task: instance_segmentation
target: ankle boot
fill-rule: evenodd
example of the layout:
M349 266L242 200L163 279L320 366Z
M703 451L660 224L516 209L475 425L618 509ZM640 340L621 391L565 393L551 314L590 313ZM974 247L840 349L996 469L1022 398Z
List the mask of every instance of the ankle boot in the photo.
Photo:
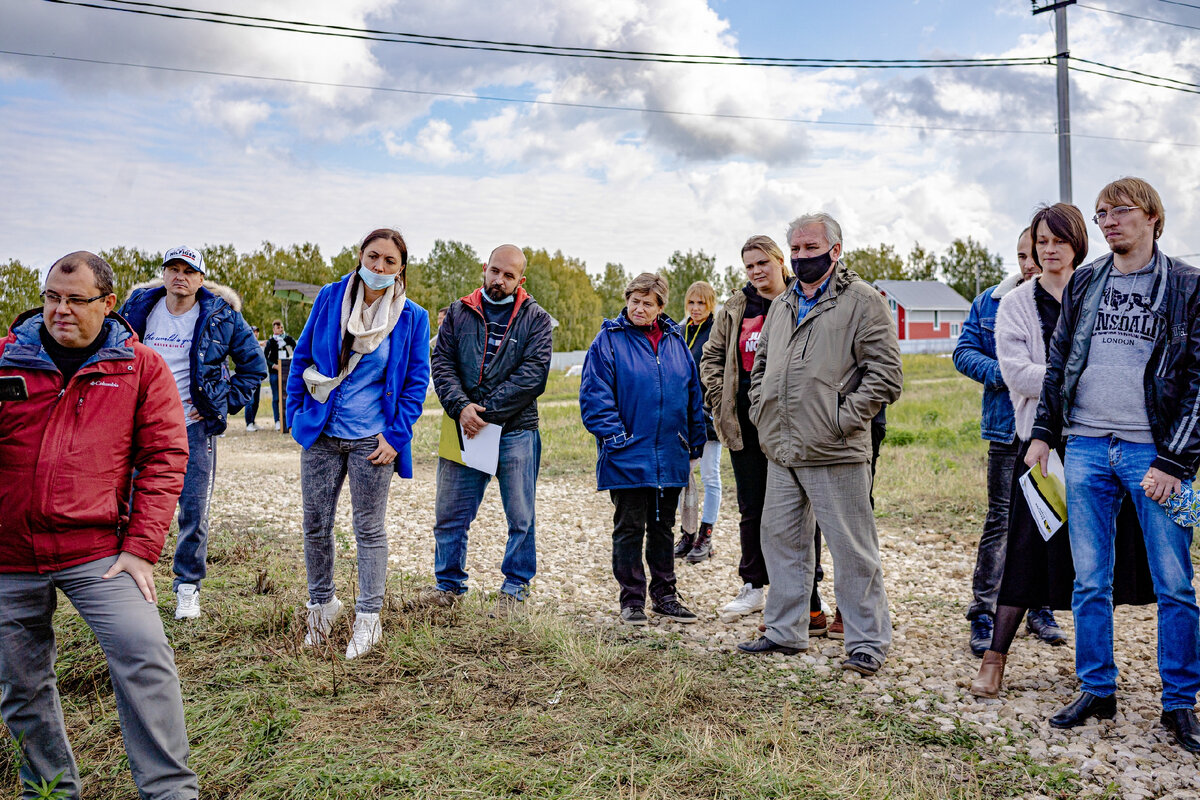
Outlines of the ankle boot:
M676 559L683 558L688 555L693 546L696 534L685 531L681 531L680 537L674 548L674 556Z
M712 545L711 543L713 526L708 523L702 523L699 531L694 541L693 546L686 556L689 563L699 563L711 557L712 553Z
M997 698L1002 682L1007 655L988 649L983 656L981 665L977 676L970 686L970 693L978 697L991 698Z

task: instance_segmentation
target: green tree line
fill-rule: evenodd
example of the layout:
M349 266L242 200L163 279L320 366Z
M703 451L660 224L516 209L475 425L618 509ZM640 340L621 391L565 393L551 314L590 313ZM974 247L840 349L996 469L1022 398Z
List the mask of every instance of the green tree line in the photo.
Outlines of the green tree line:
M280 246L265 241L258 249L240 253L230 244L204 245L207 280L227 285L241 296L245 319L265 334L274 318L284 319L288 331L298 336L312 306L274 295L275 278L320 285L335 281L357 267L357 247L347 246L328 260L314 243ZM589 274L583 261L560 252L526 247L524 251L528 262L525 287L558 322L554 337L556 350L586 349L604 318L615 318L625 304L624 288L639 271L628 270L620 263L609 263L596 275ZM864 279L943 280L969 299L974 296L976 270L984 287L1003 279L1002 259L969 237L955 240L940 257L915 244L906 258L888 244L847 251L844 261ZM436 311L480 287L484 258L466 243L438 239L425 259L409 260L407 296L430 312L431 324L436 327ZM741 264L719 268L715 256L690 250L674 252L664 264L649 268L666 277L669 285L668 317L682 322L686 290L695 281L708 281L722 300L745 284ZM38 273L15 260L0 263L0 326L6 328L20 312L40 305ZM117 294L122 303L137 284L160 279L162 253L118 246L100 253L115 269Z

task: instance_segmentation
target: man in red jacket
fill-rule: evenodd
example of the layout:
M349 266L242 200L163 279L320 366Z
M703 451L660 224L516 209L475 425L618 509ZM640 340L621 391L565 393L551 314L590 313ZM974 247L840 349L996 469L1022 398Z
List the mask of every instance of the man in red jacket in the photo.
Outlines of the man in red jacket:
M55 642L51 625L57 589L62 591L94 632L106 656L130 766L142 798L197 798L197 776L187 767L188 747L179 681L157 608L153 572L183 484L188 452L182 404L170 371L156 353L144 346L114 309L113 271L103 258L79 251L56 261L46 277L43 308L21 314L0 346L0 376L24 377L28 399L0 403L0 652L0 715L24 752L20 772L29 798L32 783L59 778L57 788L70 797L79 797L78 773L67 738L54 672Z

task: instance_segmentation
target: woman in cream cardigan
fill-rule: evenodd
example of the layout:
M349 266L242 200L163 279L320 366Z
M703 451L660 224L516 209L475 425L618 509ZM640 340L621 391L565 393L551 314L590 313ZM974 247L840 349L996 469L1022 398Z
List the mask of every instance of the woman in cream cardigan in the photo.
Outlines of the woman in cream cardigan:
M1000 368L1014 406L1017 433L1022 443L1016 464L1022 464L1042 390L1049 345L1059 317L1062 295L1076 268L1085 260L1088 244L1084 215L1073 205L1060 203L1038 209L1031 223L1034 242L1034 258L1043 272L1007 294L1000 303L996 319L996 348ZM1018 483L1022 468L1013 473L1012 503L1003 577L1000 586L992 641L970 690L976 696L997 698L1000 689L1008 650L1027 608L1070 609L1074 578L1068 529L1064 526L1046 541L1037 529ZM1114 602L1154 602L1143 545L1139 559L1136 550L1142 539L1138 530L1136 536L1119 536L1118 553L1124 550L1129 559L1117 559L1128 566L1114 590ZM1118 528L1129 530L1128 514L1122 512Z

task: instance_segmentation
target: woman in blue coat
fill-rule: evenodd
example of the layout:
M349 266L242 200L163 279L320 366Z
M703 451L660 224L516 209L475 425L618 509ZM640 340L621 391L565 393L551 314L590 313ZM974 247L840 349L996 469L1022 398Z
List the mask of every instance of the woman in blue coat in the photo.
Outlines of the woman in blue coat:
M580 406L584 427L597 438L597 490L608 490L614 504L613 571L620 588L621 622L632 625L647 625L645 610L646 577L643 565L643 540L650 573L651 613L680 622L693 624L698 618L676 599L672 535L679 496L688 479L691 459L700 459L707 438L697 368L678 325L661 313L668 299L667 281L661 276L643 272L625 288L626 307L615 320L605 320L586 357L581 381Z
M346 652L347 660L365 654L382 638L379 617L383 599L388 549L384 519L392 473L412 478L411 444L413 427L420 416L430 377L428 312L405 297L407 250L402 234L389 228L370 232L359 247L359 270L322 289L296 346L288 382L287 422L295 439L305 448L301 458L304 542L308 587L306 646L322 645L344 605L335 595L333 580L334 548L332 529L341 486L349 476L358 564L358 592L353 633Z

